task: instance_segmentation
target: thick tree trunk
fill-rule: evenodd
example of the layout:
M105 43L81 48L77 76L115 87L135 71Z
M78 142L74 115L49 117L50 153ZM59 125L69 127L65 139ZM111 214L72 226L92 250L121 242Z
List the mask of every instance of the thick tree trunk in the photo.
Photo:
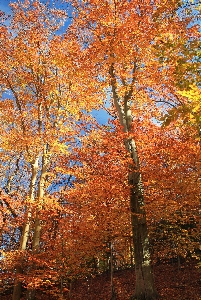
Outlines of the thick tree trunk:
M145 213L143 207L140 206L141 204L139 200L139 192L134 184L131 188L130 202L131 208L131 216L133 237L134 249L135 270L136 280L135 293L133 299L141 300L156 299L156 293L154 289L154 283L151 264L149 247L149 243L147 227ZM137 179L137 175L140 176L140 174L135 174Z
M141 300L154 300L158 298L154 288L154 281L150 258L149 241L144 205L143 186L140 171L140 167L136 144L133 138L129 138L124 141L125 146L133 161L134 166L129 166L130 201L131 215L132 228L134 248L134 254L136 278L135 293L132 299ZM124 132L128 134L132 134L132 114L130 105L133 99L133 86L135 82L135 73L137 66L134 62L132 81L131 84L126 84L125 80L121 83L128 88L123 97L119 97L117 88L118 82L115 74L114 63L112 63L109 70L109 73L111 77L111 84L114 106L118 115L120 123ZM110 58L114 58L113 54Z
M133 160L135 167L130 167L134 169L129 170L130 197L131 217L134 248L135 271L136 279L135 291L134 296L130 299L145 300L152 300L157 299L157 294L154 288L154 281L151 262L149 244L149 240L144 205L143 186L141 176L139 169L139 160L136 147L135 141L132 139L126 142L128 150Z

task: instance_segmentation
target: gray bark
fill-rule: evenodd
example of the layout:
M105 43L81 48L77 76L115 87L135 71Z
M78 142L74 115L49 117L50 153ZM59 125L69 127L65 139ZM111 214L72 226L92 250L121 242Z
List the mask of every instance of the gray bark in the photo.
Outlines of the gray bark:
M42 204L45 190L45 185L47 174L47 169L49 161L47 152L46 147L45 145L44 148L42 159L42 164L41 173L38 185L38 200L42 206ZM38 209L36 214L34 232L32 244L32 248L35 253L37 253L39 249L40 238L41 226L39 216L39 209Z
M20 244L19 250L24 251L26 250L27 243L29 236L30 229L30 225L31 213L28 207L28 210L25 223L24 222L23 229ZM29 190L29 196L30 200L33 200L34 199L35 187L37 176L38 167L38 163L39 157L36 157L34 161L31 165L31 171L32 169L31 176L31 180ZM17 278L16 278L14 283L14 287L13 291L12 300L20 300L21 293L22 287L22 282ZM19 263L19 264L16 269L16 274L17 276L23 273L22 265L23 261L23 256L21 260Z
M157 299L157 295L155 291L154 285L154 281L151 263L148 232L145 212L144 205L143 188L141 175L139 170L137 167L136 170L130 171L129 175L130 193L131 220L132 226L133 239L134 247L135 272L136 278L135 293L132 299L143 300L153 299ZM131 140L131 156L133 159L133 156L137 157L136 149L135 144L133 140Z
M140 166L136 143L132 137L124 141L125 146L133 161L134 166L129 166L128 179L130 187L130 201L131 219L134 249L135 271L136 279L134 296L131 298L139 300L157 299L157 294L154 287L154 281L151 263L149 245L149 241L145 210L144 206L143 185L140 170ZM118 97L117 86L117 82L115 76L114 64L112 64L109 71L111 78L111 82L113 102L117 112L120 123L122 126L125 133L131 132L132 116L129 103L132 99L133 90L133 86L135 79L134 77L136 65L134 66L132 83L128 87L127 91L121 99Z
M39 205L43 205L43 199L45 191L45 184L47 175L47 171L49 160L47 150L47 146L45 145L43 150L42 161L41 172L39 181L38 186L38 195L37 200ZM38 207L36 214L35 221L33 238L32 243L32 249L34 254L37 254L39 251L40 241L41 227L41 223L39 215L40 210ZM27 291L26 299L29 300L35 300L36 293L35 289L32 289Z

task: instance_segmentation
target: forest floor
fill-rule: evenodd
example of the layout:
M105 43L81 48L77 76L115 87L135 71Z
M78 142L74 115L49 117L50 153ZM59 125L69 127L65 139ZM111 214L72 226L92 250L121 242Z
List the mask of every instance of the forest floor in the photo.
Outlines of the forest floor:
M201 270L197 268L195 263L184 263L179 270L177 264L161 264L154 267L155 282L156 288L161 300L201 300ZM72 288L71 300L111 300L111 295L110 274L106 273L93 277L77 281L73 283ZM116 295L116 300L128 300L134 291L134 285L135 277L133 268L114 272L114 283ZM37 299L40 300L51 300L60 299L62 298L52 296L51 290L48 290L46 295L39 293ZM11 295L4 296L0 295L0 300L11 300ZM69 294L66 293L63 299L69 299Z
M154 267L155 282L156 288L161 300L201 300L201 270L196 268L195 264L185 263L179 270L177 264L161 264ZM110 274L103 274L90 279L84 280L75 283L72 292L72 300L111 300ZM130 269L119 271L114 272L114 283L116 294L116 300L128 300L134 291L134 280L135 282L134 270Z

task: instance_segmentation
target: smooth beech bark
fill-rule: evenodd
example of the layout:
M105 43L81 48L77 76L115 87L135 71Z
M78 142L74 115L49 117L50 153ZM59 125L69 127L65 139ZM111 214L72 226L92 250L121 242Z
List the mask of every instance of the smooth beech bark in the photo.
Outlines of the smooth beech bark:
M27 208L27 213L25 221L23 227L20 244L19 250L22 251L22 257L20 262L16 269L16 280L15 278L13 293L12 300L20 300L22 288L22 282L19 277L23 272L22 264L23 262L23 253L26 249L28 238L29 238L30 226L31 213L28 207ZM32 202L34 199L35 189L37 177L37 175L39 164L38 166L39 157L36 157L34 161L31 165L31 178L29 192L29 198Z
M45 191L45 185L47 174L47 170L49 161L48 157L48 153L47 148L48 150L48 145L45 145L43 150L42 159L41 171L40 178L38 184L38 196L37 203L40 207L43 203L43 199ZM40 242L41 228L41 223L39 214L40 210L38 207L35 218L34 231L32 243L32 250L34 254L37 254L39 251ZM36 292L34 288L27 291L27 295L26 296L27 300L34 300L35 298Z
M127 138L124 142L126 148L134 164L129 166L128 179L130 186L130 203L131 215L132 229L134 248L135 273L136 277L135 293L132 299L142 300L157 299L157 294L154 287L154 279L152 269L149 247L149 241L144 203L143 188L142 180L140 170L140 166L136 143L133 138ZM117 86L115 75L114 65L112 64L109 71L111 78L112 95L115 108L118 114L119 121L122 126L123 131L129 135L131 131L132 117L129 102L133 94L132 84L122 100L121 102L117 91L116 84ZM133 74L133 82L135 79L135 67L134 65Z

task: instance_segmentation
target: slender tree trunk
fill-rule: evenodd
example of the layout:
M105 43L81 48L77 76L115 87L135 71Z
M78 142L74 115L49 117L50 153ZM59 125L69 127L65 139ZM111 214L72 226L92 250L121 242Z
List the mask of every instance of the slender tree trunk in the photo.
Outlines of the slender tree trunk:
M40 240L41 228L41 224L39 215L40 209L40 205L42 206L43 199L45 190L45 185L47 174L47 169L49 160L48 158L47 149L47 145L45 145L44 148L42 157L42 161L41 172L39 181L38 186L38 195L37 199L39 207L38 208L36 214L35 221L33 238L32 242L32 246L33 254L37 254L39 252ZM29 300L35 300L36 294L36 292L34 288L27 291L26 299Z
M12 300L20 300L22 288L22 282L19 278L18 279L19 275L23 273L22 262L23 264L23 256L21 260L19 263L19 264L16 269L16 278L14 284L14 288L13 293ZM24 222L22 233L19 250L21 251L25 251L26 249L28 238L29 238L30 226L31 213L28 207L28 210L25 223ZM37 156L33 164L32 162L31 168L32 172L31 173L31 179L29 191L29 196L30 200L34 200L35 185L37 177L38 165L39 156L38 158Z
M116 300L116 297L114 284L113 271L114 273L113 258L113 246L111 241L110 243L110 273L111 289L111 300Z
M32 244L32 247L33 253L37 253L39 247L40 237L41 226L39 217L37 212L35 219L34 232ZM36 295L35 289L28 289L26 295L26 299L29 300L34 300Z
M69 285L69 292L68 294L69 300L73 299L72 298L72 284L73 284L72 280L70 280Z
M47 170L49 159L48 161L48 156L46 146L44 146L44 149L42 159L41 173L38 185L38 204L42 206L43 204L43 199L45 190L45 186L47 174ZM39 251L40 237L41 229L41 225L39 217L39 213L40 209L39 207L37 210L35 221L34 232L32 244L32 248L34 253L36 253Z

